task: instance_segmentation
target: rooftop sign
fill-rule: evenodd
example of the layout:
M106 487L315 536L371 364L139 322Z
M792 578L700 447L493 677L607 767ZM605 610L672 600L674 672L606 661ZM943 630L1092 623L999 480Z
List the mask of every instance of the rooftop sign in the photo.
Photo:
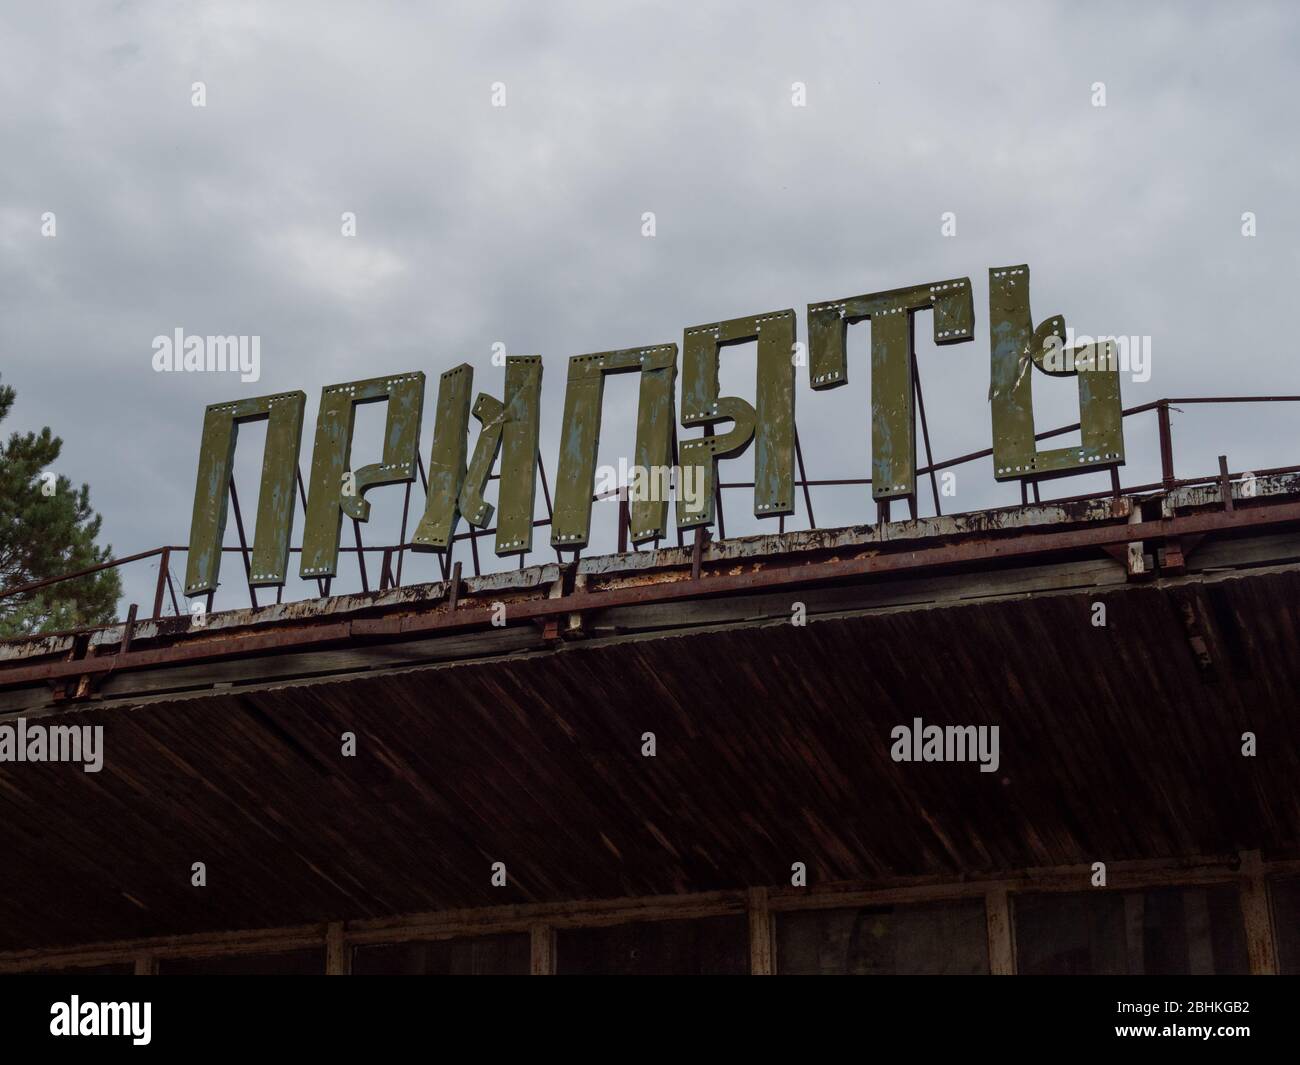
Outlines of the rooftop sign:
M846 330L854 323L871 320L872 497L879 502L915 496L916 473L913 339L916 313L929 310L936 345L972 341L976 321L969 277L815 303L807 308L808 351L796 339L796 313L788 308L691 327L684 330L680 426L703 432L680 442L678 462L673 464L678 346L666 343L573 356L569 360L550 545L561 550L579 550L588 544L605 378L612 373L637 373L640 383L631 504L631 539L641 543L667 534L669 495L675 495L678 528L712 525L716 460L754 450L754 515L769 518L794 512L794 374L805 364L815 392L847 384ZM1029 267L1021 265L989 269L990 389L995 477L999 480L1054 477L1115 467L1124 462L1119 373L1113 342L1067 347L1064 317L1056 314L1035 327L1029 305ZM496 553L503 556L531 551L539 446L542 359L536 355L506 357L503 398L473 392L473 368L464 363L440 375L425 510L412 539L416 550L447 551L460 519L481 528L497 517ZM327 386L322 390L310 474L300 572L305 579L335 576L343 516L369 520L368 489L415 480L425 393L425 374L415 371ZM278 586L287 579L306 394L298 391L214 404L206 409L191 529L185 590L192 597L217 587L237 429L247 422L268 421L251 563L251 586ZM1040 451L1035 440L1031 368L1078 379L1081 445ZM373 401L388 404L381 462L353 470L350 463L356 406ZM757 341L755 402L719 394L719 363L723 347ZM501 464L495 507L484 496L499 456ZM473 452L468 447L471 413L480 426Z

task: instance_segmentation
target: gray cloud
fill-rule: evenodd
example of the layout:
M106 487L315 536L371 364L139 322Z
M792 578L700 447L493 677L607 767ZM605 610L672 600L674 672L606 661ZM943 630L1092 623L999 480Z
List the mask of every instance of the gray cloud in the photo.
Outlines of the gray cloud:
M186 539L202 408L209 402L297 387L309 393L304 467L321 385L385 372L475 364L478 388L499 392L490 345L546 356L544 460L553 466L568 355L679 338L685 325L787 307L814 301L955 276L973 278L978 325L975 343L938 350L917 331L934 449L944 456L989 445L987 268L1030 262L1036 318L1060 311L1078 332L1152 335L1155 372L1146 384L1124 383L1126 405L1165 395L1298 392L1291 354L1273 339L1296 269L1297 17L1287 5L785 5L697 4L666 12L661 5L45 4L0 14L0 133L7 150L0 176L0 374L20 391L12 429L50 424L66 441L61 472L89 484L118 554ZM1189 411L1177 421L1180 473L1208 472L1224 450L1237 468L1290 462L1294 410ZM865 326L847 390L814 395L800 379L800 429L813 476L867 475L869 432ZM260 334L264 374L258 384L150 370L151 338L180 326L192 333ZM630 453L635 385L612 385L602 458ZM955 510L1014 501L1015 486L995 486L987 464L961 471ZM865 488L817 494L819 524L870 520ZM1073 385L1037 379L1042 424L1074 420ZM1131 425L1129 479L1155 471L1152 425ZM400 494L378 494L371 543L395 536ZM739 491L728 500L728 533L761 529ZM753 377L742 355L728 353L723 383L750 395ZM141 566L128 573L127 596L148 604L152 577ZM377 436L362 419L357 461L376 458ZM257 457L243 449L239 477L253 494ZM727 479L749 479L749 456L723 465ZM40 237L43 211L57 212L58 238ZM357 213L358 237L340 237L341 212ZM1257 213L1259 236L1240 236L1241 212ZM490 85L505 82L508 107L490 107ZM957 237L940 236L942 212L957 213ZM191 107L190 83L202 80L209 106ZM793 81L807 84L807 107L790 106ZM654 240L639 235L643 211L658 217ZM1091 106L1093 82L1106 83L1107 107ZM406 575L432 574L426 559Z

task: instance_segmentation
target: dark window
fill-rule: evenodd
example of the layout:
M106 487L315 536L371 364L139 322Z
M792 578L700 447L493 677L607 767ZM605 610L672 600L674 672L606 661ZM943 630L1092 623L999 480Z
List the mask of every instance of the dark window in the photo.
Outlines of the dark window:
M426 941L414 941L357 947L352 954L352 971L354 975L527 975L530 971L531 946L529 934L513 934Z
M134 973L134 963L113 963L89 966L57 968L36 970L36 975L78 976L93 975L130 975Z
M986 917L982 899L948 903L781 912L776 915L776 971L791 974L983 974L989 971Z
M1248 972L1244 928L1236 885L1222 885L1119 892L1100 890L1079 894L1020 896L1014 899L1017 970L1023 974L1224 974Z
M158 973L162 975L317 975L324 973L324 952L318 948L280 953L232 955L186 958L164 958L159 960Z
M1274 882L1269 886L1272 899L1273 920L1279 956L1279 971L1284 974L1300 974L1300 879L1288 879Z
M747 974L749 970L748 920L744 915L690 920L668 920L594 928L562 929L557 932L557 970L559 974L603 974L614 975L655 974L670 975Z

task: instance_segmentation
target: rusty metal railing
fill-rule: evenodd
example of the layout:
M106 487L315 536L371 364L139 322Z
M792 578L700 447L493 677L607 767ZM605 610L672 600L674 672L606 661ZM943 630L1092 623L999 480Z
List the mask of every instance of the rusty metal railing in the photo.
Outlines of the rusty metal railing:
M1148 402L1122 410L1125 418L1153 412L1157 415L1161 477L1159 481L1124 487L1117 467L1110 467L1111 488L1048 501L1073 502L1102 497L1226 481L1244 476L1247 471L1230 472L1222 455L1219 469L1210 475L1176 478L1170 412L1184 405L1300 402L1300 395L1267 396L1173 397ZM21 595L111 569L157 557L160 563L151 617L161 618L168 594L174 615L183 615L170 570L171 554L188 552L186 545L165 545L65 574L0 590L0 599ZM378 591L401 586L405 552L415 550L417 545L406 540L413 482L406 482L399 543L367 546L362 541L360 523L353 519L355 546L338 548L342 554L356 554L363 594L371 590L366 555L380 555ZM926 461L916 475L929 478L936 516L942 513L936 473L993 456L991 447L935 462L932 454L918 376L917 397ZM871 478L809 479L796 426L794 435L798 472L795 484L802 492L810 529L817 529L810 492L814 488L871 485ZM477 539L496 534L495 526L458 532L439 560L443 580L459 574L461 563L452 561L457 543L468 541L475 576L482 575ZM242 555L251 607L259 608L257 589L251 584L251 554L233 476L229 486L239 544L222 547L221 551ZM629 509L625 489L595 494L592 501L619 497L617 540L619 553L628 551ZM754 488L753 481L715 482L719 539L726 539L723 490ZM545 468L539 455L538 467L548 517L533 521L534 528L550 527L553 517L552 500ZM1038 478L1021 480L1022 502L1042 502ZM1078 422L1037 433L1035 440L1045 440L1081 429ZM1250 471L1258 476L1300 472L1300 464ZM331 595L332 577L317 580L321 598ZM879 501L877 519L890 521L889 501ZM416 457L421 484L427 496L427 478L422 458ZM710 534L701 526L695 530L694 544L699 548ZM681 528L676 529L678 546L687 546ZM908 500L912 517L916 517L916 496ZM677 465L677 439L673 435L673 463ZM300 473L297 484L305 506L305 494ZM206 607L212 609L214 593L208 591ZM785 516L780 516L778 532L785 532ZM282 602L283 585L277 588L276 602ZM129 616L133 621L138 607L132 603ZM574 560L581 556L581 549L569 552ZM554 549L558 560L565 561L560 549ZM520 556L519 569L525 567L525 555ZM301 553L301 546L290 548L291 553ZM653 548L660 547L660 538L654 539Z

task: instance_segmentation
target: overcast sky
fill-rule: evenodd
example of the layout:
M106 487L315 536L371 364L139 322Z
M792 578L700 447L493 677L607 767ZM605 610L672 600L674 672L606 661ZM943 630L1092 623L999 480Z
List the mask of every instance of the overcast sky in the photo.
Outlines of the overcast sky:
M214 402L300 388L309 395L301 465L307 470L321 386L396 371L423 370L430 382L421 447L427 457L437 374L464 360L476 367L475 389L501 395L491 345L545 357L543 458L553 475L567 357L578 353L680 340L684 326L793 306L805 340L807 303L966 275L975 285L976 341L936 349L923 314L917 349L936 457L989 447L987 269L1028 262L1035 320L1060 312L1078 333L1151 336L1151 380L1122 380L1125 406L1169 395L1300 393L1295 356L1277 321L1294 304L1300 212L1296 193L1300 15L1293 4L424 4L46 2L4 5L0 30L0 376L20 394L4 432L50 425L66 442L58 472L89 485L117 555L187 540L203 407ZM850 386L814 394L800 371L797 418L812 477L869 476L868 325L852 334ZM1297 462L1297 408L1253 408L1176 415L1179 475L1209 472L1222 452L1235 470ZM262 380L152 370L152 339L180 327L188 333L260 336ZM619 377L609 386L602 462L631 454L637 382ZM962 467L952 511L1019 501L1016 486L995 485L988 462ZM819 525L873 521L875 510L864 487L814 495ZM1074 382L1035 378L1039 429L1077 418ZM1153 418L1129 419L1127 482L1151 479L1155 466ZM371 543L394 539L401 489L374 491ZM727 351L722 391L753 399L753 357ZM353 466L378 460L382 407L359 419ZM240 454L241 497L252 515L260 436L247 432ZM728 534L769 528L751 517L748 491L727 497ZM130 567L126 597L150 607L154 569ZM232 556L219 603L243 604ZM723 466L726 479L751 479L752 452ZM613 509L597 507L594 520L608 548ZM1082 477L1052 486L1063 495L1099 487ZM406 579L431 577L433 562L422 558ZM342 236L341 214L355 212L356 237ZM1257 236L1242 236L1243 212L1255 213ZM535 561L555 558L541 529ZM204 82L207 106L193 107L193 83ZM956 214L956 235L942 235L943 213ZM56 236L41 234L46 211L56 215ZM655 236L642 236L644 212L655 213ZM493 83L504 84L506 107L493 107Z

